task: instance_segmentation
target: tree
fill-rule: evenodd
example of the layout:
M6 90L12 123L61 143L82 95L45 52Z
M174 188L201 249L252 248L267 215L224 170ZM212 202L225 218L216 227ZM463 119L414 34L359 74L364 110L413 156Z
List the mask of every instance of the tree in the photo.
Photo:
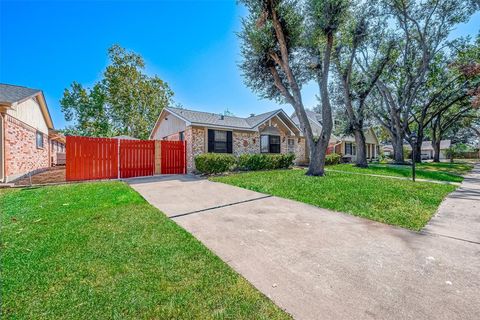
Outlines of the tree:
M242 0L249 11L248 17L242 21L243 27L240 36L242 43L242 52L243 60L240 65L245 79L246 85L262 97L288 103L293 107L299 120L301 129L305 135L311 161L306 175L323 176L326 153L330 138L333 125L331 108L328 89L328 84L332 52L337 31L344 20L348 2L343 0L308 0L303 8L294 0ZM322 110L322 131L319 137L314 137L306 113L302 99L301 86L310 79L315 79L319 87ZM306 19L301 15L304 8L306 15Z
M397 58L391 71L387 74L382 75L376 86L378 93L381 97L378 101L376 112L376 118L390 133L394 150L394 162L403 163L404 159L402 149L404 138L411 142L410 134L414 131L410 129L413 108L420 103L417 99L422 98L422 92L427 81L432 63L438 53L445 49L448 35L456 24L466 21L478 7L478 0L448 0L426 1L394 0L384 1L386 12L392 16L395 28L399 30L396 34L398 45ZM421 124L415 129L423 134L423 129ZM419 142L414 148L418 149L422 141L418 138Z
M342 30L340 39L336 47L336 53L334 57L338 79L338 85L342 93L341 103L344 107L348 120L348 131L354 134L357 149L356 166L361 167L367 167L366 139L364 133L364 127L367 98L375 86L383 71L389 62L394 44L385 33L385 20L380 18L380 14L375 8L378 3L369 1L352 7L349 17L349 24Z
M63 131L65 134L97 137L110 136L111 129L106 102L106 94L103 86L99 83L95 84L91 90L87 90L80 83L73 82L69 90L65 89L63 97L60 102L62 110L67 121L73 121L76 125L69 126Z
M444 107L436 110L432 118L431 132L434 151L434 162L439 162L440 142L448 132L452 132L454 136L468 129L480 135L480 132L475 128L480 119L480 105L479 101L480 83L480 34L478 34L474 43L459 41L453 42L457 51L453 62L441 70L442 76L437 77L436 81L437 86L442 88L444 94L451 93L452 89L458 98L454 100L454 104L447 108ZM456 81L451 84L445 89L439 83L446 81L452 72ZM442 105L449 101L442 96ZM453 86L449 91L448 89Z
M87 136L104 136L127 135L143 139L148 138L150 132L162 109L170 104L173 93L167 84L156 76L151 77L145 74L145 65L141 56L133 52L129 52L117 45L113 45L108 51L110 63L103 74L103 79L96 83L92 89L85 89L79 83L74 82L69 89L65 89L63 97L60 102L67 121L73 121L74 125L68 128L67 132Z
M442 127L443 120L447 120L448 127L445 130L453 125L452 121L460 120L460 117L466 115L471 108L469 93L471 87L473 83L468 78L451 66L453 60L439 53L431 64L426 83L419 92L419 96L412 108L410 121L407 129L407 133L416 132L418 139L414 143L410 142L415 150L416 157L415 162L421 162L421 146L424 139L426 129L433 121L437 120L434 132L438 139L438 134L443 132ZM435 138L439 146L440 140Z
M440 162L440 144L443 139L449 132L453 135L465 128L469 128L474 120L479 118L478 110L473 108L469 103L464 103L462 104L458 104L439 113L433 119L431 127L431 132L432 144L434 151L434 155L433 162Z

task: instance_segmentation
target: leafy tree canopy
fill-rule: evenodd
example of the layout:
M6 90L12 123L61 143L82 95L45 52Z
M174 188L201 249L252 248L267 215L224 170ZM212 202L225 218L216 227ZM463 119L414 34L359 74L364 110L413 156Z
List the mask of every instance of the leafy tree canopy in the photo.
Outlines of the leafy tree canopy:
M145 64L143 59L139 54L128 51L118 45L114 45L108 50L109 64L103 73L103 78L91 88L86 88L74 81L69 88L65 89L63 97L60 102L66 120L74 123L63 131L67 134L98 137L103 136L127 135L142 139L147 139L162 109L172 103L173 92L165 82L157 76L148 76L145 72Z

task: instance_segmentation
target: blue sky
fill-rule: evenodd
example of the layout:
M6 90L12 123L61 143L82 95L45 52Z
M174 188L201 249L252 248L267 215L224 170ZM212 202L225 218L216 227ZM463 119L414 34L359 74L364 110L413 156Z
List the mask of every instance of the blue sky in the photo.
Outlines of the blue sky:
M90 1L77 2L71 1L0 1L0 82L21 85L40 89L44 91L56 128L63 128L66 123L61 112L59 102L64 90L74 81L90 86L99 79L107 63L106 49L116 43L142 55L146 61L148 73L157 75L168 83L175 93L175 101L188 108L213 112L222 112L227 109L240 117L253 113L259 113L281 107L290 114L293 108L266 100L261 100L245 86L237 65L240 59L239 41L235 34L240 30L240 19L247 12L235 0L229 1ZM478 12L467 24L457 27L452 36L474 35L480 29L480 14ZM310 85L303 90L306 107L313 107L316 102L316 85Z

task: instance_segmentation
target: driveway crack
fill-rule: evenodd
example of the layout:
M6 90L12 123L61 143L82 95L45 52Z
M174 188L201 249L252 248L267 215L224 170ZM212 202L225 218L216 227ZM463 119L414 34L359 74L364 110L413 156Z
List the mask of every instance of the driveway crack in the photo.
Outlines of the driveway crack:
M176 218L194 214L199 213L200 213L216 209L227 207L236 205L255 201L264 199L272 197L272 195L266 195L261 197L234 202L222 205L220 205L203 209L193 211L185 213L177 214L169 217L170 219L174 219Z

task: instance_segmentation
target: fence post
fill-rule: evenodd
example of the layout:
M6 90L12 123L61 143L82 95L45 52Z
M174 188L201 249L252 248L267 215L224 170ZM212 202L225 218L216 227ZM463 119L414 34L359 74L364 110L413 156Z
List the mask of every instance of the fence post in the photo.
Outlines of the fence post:
M120 160L120 140L122 139L117 139L117 179L120 179L120 165L121 167Z
M186 174L187 172L187 145L186 140L183 141L184 149L184 169L183 173Z

